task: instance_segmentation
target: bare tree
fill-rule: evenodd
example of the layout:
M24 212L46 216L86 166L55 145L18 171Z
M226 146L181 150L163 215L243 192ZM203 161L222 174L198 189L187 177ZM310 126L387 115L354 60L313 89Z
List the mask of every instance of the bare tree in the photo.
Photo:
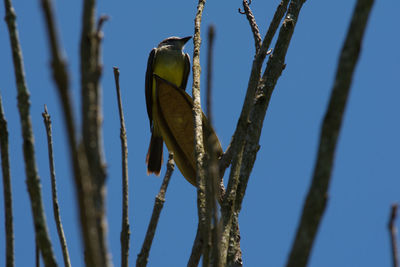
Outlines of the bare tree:
M178 96L184 99L193 113L194 154L196 165L196 178L198 221L198 228L188 266L198 266L201 258L203 266L243 266L239 220L243 201L260 145L260 137L272 94L286 65L285 60L305 0L281 0L263 37L250 6L252 1L244 0L239 13L246 15L254 40L255 51L242 108L230 143L221 157L216 160L217 150L215 137L209 130L214 122L211 103L214 27L209 27L207 53L207 124L201 107L200 94L201 65L200 64L202 17L206 4L205 0L199 0L194 20L193 82L192 97ZM86 266L112 266L107 240L107 223L105 209L105 198L107 174L103 151L101 93L100 79L103 72L101 58L102 27L108 16L101 16L96 20L96 1L83 0L83 12L81 24L80 55L80 82L82 102L81 113L82 121L81 134L73 111L67 62L63 55L52 0L41 0L48 40L51 70L58 94L66 126L70 159L76 194ZM353 76L361 50L365 29L374 0L358 0L356 4L339 59L330 99L321 128L318 152L311 185L305 202L295 238L286 265L291 266L306 266L314 243L315 237L325 211L335 152ZM16 16L10 0L4 0L17 86L26 176L36 234L37 251L41 253L45 266L57 266L44 212L39 176L37 171L30 112L29 95L16 23ZM122 162L122 225L120 234L121 250L121 266L129 266L130 230L129 215L127 139L119 80L119 69L115 67L114 71L120 121L120 131ZM11 188L7 127L0 98L0 137L5 202L7 245L6 266L14 266L14 257ZM166 192L174 167L173 154L170 153L165 176L159 192L156 197L153 211L141 250L136 260L136 266L146 266L149 260L151 247L166 196ZM63 252L65 266L71 265L58 207L52 146L51 120L46 109L43 115L47 132L55 218ZM389 226L391 231L394 265L397 266L397 253L393 223L397 209L393 208ZM158 88L174 92L181 89L158 76L153 75ZM226 189L223 180L225 171L230 166L230 171ZM272 47L274 36L277 40Z

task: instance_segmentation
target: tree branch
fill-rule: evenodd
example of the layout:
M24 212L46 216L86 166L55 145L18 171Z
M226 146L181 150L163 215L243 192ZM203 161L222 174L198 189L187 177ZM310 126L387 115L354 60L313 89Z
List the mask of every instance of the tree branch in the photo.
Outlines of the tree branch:
M88 165L85 153L82 148L77 142L75 121L69 87L69 79L65 60L62 54L62 49L59 41L54 14L54 9L51 0L42 0L42 8L45 19L52 59L51 64L53 73L53 77L57 86L60 99L63 108L64 118L66 126L71 160L74 172L74 180L80 214L80 220L81 228L85 249L85 259L88 266L100 266L100 253L98 234L90 229L96 229L92 185L88 168Z
M360 52L362 43L363 35L374 0L358 0L352 16L351 23L340 56L335 79L327 111L322 125L317 159L314 171L312 183L306 198L296 236L287 263L286 267L299 267L307 265L308 260L318 228L326 207L328 191L337 142L349 93L353 75Z
M206 219L207 229L209 232L205 241L203 262L203 266L208 263L207 267L210 265L208 261L212 263L213 266L219 266L220 254L220 248L218 240L219 234L219 222L217 206L217 199L222 199L221 194L224 190L223 177L219 176L217 157L217 146L216 148L217 141L215 136L210 134L205 134L206 148L206 159L205 163L206 167L206 179L205 183L206 191ZM212 72L213 52L213 48L215 32L214 26L210 25L208 29L208 45L207 62L206 97L206 111L209 124L212 128L213 123L212 108ZM207 256L210 260L204 260Z
M390 216L388 224L388 228L390 236L391 244L392 266L395 267L399 267L398 250L397 241L397 229L395 225L395 223L397 216L398 204L396 203L392 205L391 210Z
M197 12L195 18L194 36L193 41L194 45L193 56L193 64L192 68L193 72L193 83L192 87L193 105L194 136L194 148L196 163L196 172L197 194L198 215L200 227L200 232L203 236L203 240L207 240L208 230L209 225L207 225L206 212L206 192L204 164L204 157L205 153L204 148L202 121L202 115L200 95L200 75L201 71L200 60L200 50L201 40L200 33L202 13L205 5L205 0L198 0ZM203 266L208 263L206 258L203 262Z
M102 37L101 28L106 18L101 16L95 28L95 10L96 0L83 0L82 25L80 48L81 91L82 103L82 131L83 143L88 163L93 190L93 197L95 212L95 221L98 239L99 257L100 265L95 266L110 266L110 257L108 251L106 240L106 226L104 198L105 198L105 187L106 171L103 156L103 152L101 132L102 119L101 110L101 92L99 82L102 72L102 66L100 57L101 53L100 45Z
M165 197L167 188L172 174L174 170L174 165L173 154L170 152L169 157L167 164L167 169L159 192L155 199L155 202L151 218L142 247L137 259L136 264L137 267L143 267L147 265L149 253L155 233L160 215L165 201Z
M246 129L247 123L246 123L251 107L253 103L255 93L260 80L261 74L261 68L266 56L269 52L269 48L273 38L287 9L287 7L289 0L282 0L275 11L274 16L271 22L267 32L262 42L261 47L255 55L253 62L249 80L245 98L240 117L230 144L220 162L220 172L225 170L231 162L233 154L235 154L239 143L243 140Z
M12 196L12 191L10 170L9 153L9 147L7 123L4 113L1 95L0 96L0 145L1 161L3 181L4 205L5 230L6 248L6 267L14 267L14 234L13 219Z
M239 9L239 13L244 14L246 15L247 19L249 22L253 35L255 43L255 48L256 54L259 50L261 45L261 37L258 26L256 22L253 14L250 8L251 0L243 0L243 2L244 12Z
M40 179L37 171L33 137L30 114L29 94L25 79L24 69L21 49L20 47L15 12L12 6L11 0L5 0L6 21L8 28L13 58L15 76L18 94L18 106L20 117L23 142L23 149L26 177L26 181L30 198L31 207L33 216L36 239L38 243L46 266L57 266L51 242L49 235L43 206L40 182Z
M245 145L249 140L254 143L258 144L260 133L261 135L262 124L269 101L265 101L263 108L256 110L257 102L255 102L255 94L257 90L265 90L265 84L263 85L260 80L262 65L267 54L270 43L284 14L289 0L282 0L275 13L266 35L262 43L261 47L256 54L253 63L246 94L241 113L235 131L228 149L225 154L232 155L232 165L226 193L222 203L222 214L221 253L221 260L223 265L227 259L227 256L229 244L229 240L235 240L236 238L230 238L232 222L234 218L233 215L235 211L240 211L241 196L237 201L237 192L244 192L245 187L239 185L240 178L247 175L241 170L244 157ZM289 42L294 29L294 24L291 30L285 27L285 22L281 28L281 32L276 45L277 52L274 52L276 60L271 62L272 55L268 62L267 68L271 69L276 66L279 62L284 60ZM281 72L270 81L272 82L268 84L271 88L271 93ZM253 156L246 158L247 162L254 162L256 152ZM255 122L256 115L260 116L259 120ZM253 137L246 137L252 133ZM255 129L250 129L252 124ZM250 154L247 151L246 157ZM297 15L293 14L297 20ZM248 175L252 169L250 167ZM246 146L249 151L249 146Z
M195 239L192 247L192 251L188 262L187 267L197 267L200 261L203 249L203 245L204 241L203 242L202 235L200 229L200 224L198 224L198 226Z
M40 251L39 246L37 241L35 241L35 265L36 267L40 267Z
M121 267L128 267L129 259L129 250L130 232L129 217L128 213L129 209L129 190L128 167L128 148L124 117L122 104L121 97L119 79L119 70L117 67L113 67L116 87L117 96L119 112L120 120L120 135L121 143L122 165L122 224L120 237L121 247Z
M46 130L48 146L48 150L50 170L52 193L53 208L54 216L61 247L63 255L64 263L65 267L69 267L71 266L68 249L66 240L61 220L59 209L57 193L55 169L54 165L53 150L52 130L51 123L51 118L49 114L45 104L45 110L42 114Z
M96 191L96 195L101 192L106 176L105 165L103 161L101 138L101 123L102 125L100 89L99 81L102 71L102 66L100 58L100 47L102 36L101 28L105 20L107 20L106 16L100 17L96 29L95 24L95 0L85 0L83 9L81 41L81 83L82 105L82 120L83 141L88 160L90 171ZM98 199L94 201L104 201Z
M239 217L238 219L239 214L238 212L234 212L232 220L232 225L230 229L230 240L228 248L227 259L227 266L234 267L242 267L243 265L242 254L240 244L240 239L241 239L239 227Z
M271 96L274 89L281 74L285 67L285 58L295 27L302 6L305 1L303 0L298 0L290 2L289 10L281 27L275 47L274 51L268 59L267 66L258 87L258 92L254 99L254 106L250 113L248 123L248 129L245 138L245 146L243 151L244 159L241 165L239 175L239 183L237 191L235 207L237 211L240 211L242 202L245 192L250 174L254 164L259 147L259 142L264 120Z

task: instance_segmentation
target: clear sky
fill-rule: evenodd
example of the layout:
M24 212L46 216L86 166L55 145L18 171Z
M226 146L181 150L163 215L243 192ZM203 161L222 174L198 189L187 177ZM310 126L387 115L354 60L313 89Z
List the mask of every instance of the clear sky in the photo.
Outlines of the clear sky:
M391 266L388 225L390 204L400 200L400 85L400 36L397 31L400 2L395 0L375 0L354 78L337 149L327 208L309 262L310 267L363 266ZM313 170L320 126L332 86L338 58L354 6L355 0L321 1L308 0L302 9L286 59L286 67L276 86L265 120L256 162L249 183L240 216L241 244L245 266L283 266L289 252ZM134 265L141 246L161 179L146 175L145 158L150 137L144 94L144 79L148 54L165 37L192 35L197 1L158 1L99 1L97 14L108 14L112 19L104 25L103 59L105 72L102 78L104 123L103 128L105 154L108 168L107 193L108 241L114 265L120 265L121 190L121 160L118 111L112 67L119 66L129 151L130 213L131 233L130 266ZM39 1L14 1L28 85L31 95L31 110L38 167L41 179L47 219L58 261L62 266L62 257L52 213L50 184L46 137L41 114L46 103L52 117L55 160L61 214L73 266L83 266L75 198L61 110L49 69L49 53ZM207 1L203 14L201 63L205 63L207 26L213 23L216 28L214 67L214 126L224 149L229 143L242 106L254 52L254 42L246 17L237 11L242 1ZM32 266L34 259L34 238L30 204L25 182L20 125L16 99L16 90L7 29L3 20L0 27L0 90L9 127L14 210L16 266ZM185 266L191 251L197 225L196 191L176 169L171 180L151 252L148 266ZM79 45L82 2L74 1L56 1L57 19L71 77L75 114L80 111L79 86ZM263 37L280 0L268 1L253 0L251 6ZM4 218L3 195L0 199L0 266L4 265ZM192 57L193 45L190 41L185 49ZM4 18L4 6L0 4L0 16ZM191 75L187 87L191 93Z

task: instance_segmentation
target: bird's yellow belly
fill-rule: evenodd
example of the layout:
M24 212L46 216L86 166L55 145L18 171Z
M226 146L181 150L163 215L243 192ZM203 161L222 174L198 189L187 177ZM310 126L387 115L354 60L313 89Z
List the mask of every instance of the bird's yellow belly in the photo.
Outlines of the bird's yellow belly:
M177 86L177 87L181 87L185 68L185 58L184 54L180 51L176 53L171 53L171 51L165 54L163 50L157 53L155 61L153 64L153 73L167 81ZM158 119L156 114L158 113L157 108L157 104L153 104L152 107L153 120L154 124L154 129L157 133L161 133L162 131L159 124ZM156 83L153 77L152 92L152 98L153 103L156 103L157 93ZM168 148L169 146L168 141L165 141Z
M155 67L153 73L166 80L174 84L179 88L182 84L184 68L185 68L183 60L177 60L167 61L158 59L159 62L156 62ZM155 82L153 78L153 88L155 88Z
M167 81L177 86L178 88L181 87L184 73L185 65L184 53L180 52L176 54L169 53L165 55L161 50L157 55L155 61L153 65L154 66L153 73ZM153 113L153 120L155 125L156 131L159 131L158 126L157 118L155 116L157 113L157 104L152 104ZM156 88L156 83L153 77L152 91L153 103L157 103L156 102L157 95Z

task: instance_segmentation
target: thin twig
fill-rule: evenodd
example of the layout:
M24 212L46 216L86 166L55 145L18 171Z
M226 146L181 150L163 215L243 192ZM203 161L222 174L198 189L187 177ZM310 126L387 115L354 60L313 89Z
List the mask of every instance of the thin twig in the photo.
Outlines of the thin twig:
M53 153L53 146L52 133L51 118L47 110L47 106L45 104L45 110L42 114L46 130L48 146L48 150L50 170L51 181L52 195L53 207L54 217L61 246L63 255L64 265L65 267L69 267L71 266L69 254L66 240L61 220L58 202L56 183L56 179L54 162Z
M205 5L205 0L198 0L197 10L195 18L194 35L193 41L194 45L193 54L193 83L192 87L193 105L194 136L194 148L196 163L196 172L197 194L198 215L200 227L200 231L203 236L203 240L207 240L208 230L207 232L206 213L206 202L204 160L205 151L204 150L203 132L202 125L202 115L200 95L200 75L201 71L200 60L200 52L201 38L200 33L202 13ZM205 264L207 264L207 260L206 258Z
M124 117L122 104L121 97L119 79L119 70L117 67L113 67L116 87L118 104L120 120L120 135L121 143L122 165L122 224L120 237L121 247L121 267L128 267L129 259L130 228L129 221L129 190L128 167L128 148Z
M261 45L261 37L258 26L255 20L255 18L250 8L251 1L245 0L243 0L244 13L239 8L239 13L244 14L245 14L249 22L253 35L255 43L255 48L256 54L259 50Z
M78 201L78 206L80 214L80 222L82 234L84 242L85 252L85 259L88 266L100 266L100 251L98 237L95 231L90 230L95 228L95 219L91 180L89 176L88 166L86 156L81 146L78 147L76 131L75 121L69 87L69 78L66 66L66 61L63 56L60 42L58 36L52 1L48 0L42 0L42 7L45 19L48 38L52 56L51 63L53 73L53 77L57 86L60 99L63 109L62 109L66 126L71 160L74 172L74 178L76 194Z
M0 147L1 161L3 181L4 203L4 208L5 228L6 250L6 267L14 267L14 232L13 219L12 196L12 190L10 170L9 153L9 147L7 123L4 113L1 95L0 96Z
M398 205L399 204L395 203L393 204L392 204L390 216L388 224L388 228L390 236L391 245L392 265L394 267L399 267L398 251L397 240L397 229L395 223L397 217Z
M212 106L212 87L213 55L213 50L215 33L215 29L214 25L210 25L208 28L208 47L206 71L206 115L211 126L213 125Z
M219 222L217 206L217 199L222 199L220 194L224 191L223 184L223 177L219 177L218 164L216 154L217 152L215 136L208 134L210 135L206 135L207 148L206 167L207 165L206 188L206 198L207 204L206 209L207 229L212 233L207 235L206 246L204 246L204 251L203 255L208 255L213 266L219 266L219 250L220 248L218 240L219 228ZM211 126L213 125L212 102L212 75L213 53L215 30L212 24L208 29L208 42L207 65L206 110L208 121Z
M136 264L137 267L143 267L147 265L150 250L155 233L158 223L158 222L165 200L166 191L172 174L174 170L174 165L173 154L170 152L169 157L167 164L167 169L159 192L155 199L155 202L150 222L149 223L145 238L140 252L137 259Z
M204 242L203 241L200 229L200 224L198 224L198 226L195 239L193 243L192 250L187 266L188 267L197 267L200 261L201 255L202 255L203 245Z
M364 33L369 16L374 0L358 0L355 8L353 14L349 29L339 59L336 75L331 94L329 104L322 125L318 153L311 186L304 204L302 214L295 239L287 263L286 267L299 267L306 266L308 261L316 234L326 207L328 191L332 170L337 142L349 93L353 75L360 52Z
M13 58L15 76L18 94L18 106L20 117L23 142L23 149L26 177L26 181L30 198L30 202L33 216L36 237L46 266L57 266L50 238L48 233L48 229L42 200L42 195L39 175L37 170L35 154L32 128L31 124L29 94L25 79L24 69L21 49L19 42L18 32L16 24L16 16L10 0L5 0L6 20L9 32L11 46Z

